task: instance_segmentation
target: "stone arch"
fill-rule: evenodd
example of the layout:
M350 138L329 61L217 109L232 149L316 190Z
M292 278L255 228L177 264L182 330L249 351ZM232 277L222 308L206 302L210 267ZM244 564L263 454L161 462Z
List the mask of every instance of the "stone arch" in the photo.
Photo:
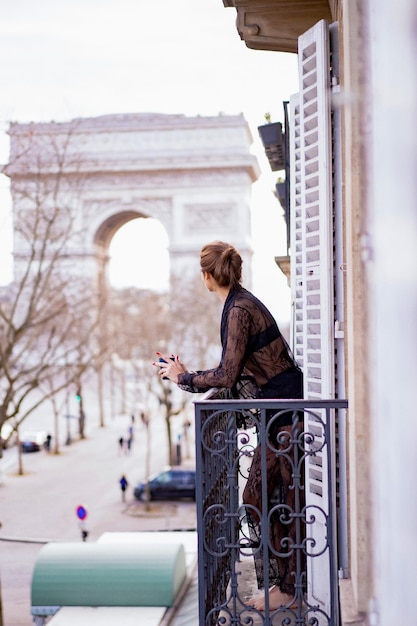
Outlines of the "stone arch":
M59 123L14 123L9 126L10 146L9 162L3 171L10 178L14 221L14 252L15 274L30 254L30 244L15 233L21 214L30 223L31 212L37 202L28 202L28 191L36 191L35 186L40 182L43 191L53 191L43 206L43 216L58 209L61 202L70 213L74 224L60 258L70 288L77 289L77 279L95 280L98 288L96 310L100 343L106 332L106 318L108 247L113 235L122 224L141 216L157 218L165 227L169 240L169 260L171 276L194 273L201 246L211 240L224 239L237 246L244 260L244 267L249 268L251 264L250 216L251 186L259 174L257 159L250 153L251 137L248 125L242 115L209 117L139 113L86 118ZM97 372L100 424L104 424L103 364L99 363ZM250 272L245 275L245 284L250 287ZM61 186L55 193L57 177Z
M161 202L156 202L151 199L143 199L136 206L130 205L121 205L118 203L112 203L107 206L105 211L101 213L97 212L97 219L92 220L87 234L88 240L92 243L93 249L91 253L97 261L99 274L102 274L106 283L109 284L109 266L110 258L109 249L113 238L120 228L130 222L139 218L148 219L152 218L158 220L167 234L169 241L171 222L170 215L168 211L161 210Z
M114 257L110 253L110 248L114 237L123 226L138 219L153 219L157 221L165 233L169 243L169 235L167 231L166 226L159 217L157 212L153 213L150 211L146 213L142 210L124 207L119 210L115 207L113 211L109 211L109 214L99 223L98 227L93 224L93 231L95 227L95 233L92 238L93 243L95 250L95 256L98 261L100 272L100 266L105 273L106 283L110 284L110 263ZM169 261L166 268L169 269Z
M107 249L109 246L113 237L120 228L130 221L142 217L149 217L133 210L121 210L120 212L112 213L112 215L104 220L97 229L93 239L94 245L103 249Z
M96 246L104 249L108 247L115 233L125 224L137 218L151 218L158 219L167 232L169 237L172 232L172 215L170 198L163 199L141 198L134 205L133 203L125 204L114 201L107 203L100 202L96 207L95 214L91 220L89 227L88 239Z
M82 182L72 200L76 213L77 233L69 243L67 257L73 259L70 269L85 276L96 274L97 261L103 271L108 263L108 247L112 237L121 225L138 217L152 217L160 221L168 234L171 273L183 273L195 268L195 261L203 244L212 239L224 239L236 244L249 267L251 255L250 232L250 190L259 173L257 160L250 152L251 137L247 123L242 115L207 117L142 113L78 119L63 123L13 124L9 127L10 143L10 161L5 170L11 180L12 192L28 180L28 167L40 162L38 156L42 153L41 174L46 177L52 176L56 163L53 150L65 149L65 161L61 172L66 194L70 197L76 180ZM16 194L12 201L15 210L18 202ZM107 274L101 270L101 280Z

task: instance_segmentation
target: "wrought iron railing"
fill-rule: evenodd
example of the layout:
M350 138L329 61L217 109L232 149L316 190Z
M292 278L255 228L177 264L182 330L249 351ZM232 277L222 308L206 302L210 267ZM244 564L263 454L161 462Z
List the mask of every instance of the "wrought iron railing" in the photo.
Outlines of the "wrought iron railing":
M338 626L337 563L335 433L338 412L348 407L346 400L223 400L219 391L213 390L195 404L196 425L197 517L199 545L199 626L230 625L281 625ZM285 593L284 597L267 591L276 583ZM260 597L260 604L252 605L252 595Z

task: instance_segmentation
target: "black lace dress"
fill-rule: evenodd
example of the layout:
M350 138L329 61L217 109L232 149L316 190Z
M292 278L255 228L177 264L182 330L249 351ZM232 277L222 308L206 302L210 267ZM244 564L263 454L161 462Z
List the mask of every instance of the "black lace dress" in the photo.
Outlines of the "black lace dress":
M178 381L179 385L197 391L203 391L213 388L233 388L243 370L249 370L256 380L260 398L303 398L303 376L291 353L290 348L281 333L272 315L262 302L242 286L230 290L224 305L221 321L222 356L218 366L210 370L181 374ZM282 553L282 546L295 541L293 525L283 518L279 507L280 501L286 510L293 510L292 465L288 451L284 454L271 454L271 465L268 470L268 509L275 507L277 512L272 514L269 540L273 550L270 554L270 585L275 584L285 593L292 594L294 589L294 578L292 573L295 568L293 555L283 555L282 559L272 552ZM293 427L293 411L288 411L278 416L270 412L269 437L275 449L288 448L287 440ZM261 490L260 447L255 451L244 495L245 504L251 503L260 511L263 504L259 501ZM248 514L248 522L253 546L259 588L264 586L262 551L255 546L259 543L260 530L257 516Z
M262 397L296 397L292 395L275 395L283 390L287 393L299 386L301 373L284 338L281 334L272 315L262 302L241 286L230 290L223 308L221 323L222 356L219 364L216 368L196 373L187 373L179 375L179 383L202 391L212 388L232 388L236 382L244 368L248 369L255 378ZM281 383L278 376L286 371Z

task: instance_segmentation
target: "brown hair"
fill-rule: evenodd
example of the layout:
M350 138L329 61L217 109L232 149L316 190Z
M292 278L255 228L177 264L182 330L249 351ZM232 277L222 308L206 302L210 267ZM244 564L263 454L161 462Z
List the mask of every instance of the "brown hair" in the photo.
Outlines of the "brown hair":
M241 283L242 265L242 259L238 251L231 245L227 243L219 241L215 241L205 245L202 249L200 255L200 264L202 272L209 272L221 287L236 286Z

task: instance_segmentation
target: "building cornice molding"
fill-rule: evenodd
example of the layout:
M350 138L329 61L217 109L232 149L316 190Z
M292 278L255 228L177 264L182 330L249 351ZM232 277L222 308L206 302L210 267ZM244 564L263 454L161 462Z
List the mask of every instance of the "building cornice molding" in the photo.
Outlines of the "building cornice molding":
M240 36L247 46L254 49L297 53L298 45L298 37L323 18L330 22L336 17L331 15L336 9L337 0L330 0L330 6L328 0L223 0L224 7L234 7L237 12L236 26Z
M184 130L218 128L237 128L245 126L250 136L250 130L242 113L234 115L221 114L214 116L187 116L183 114L140 113L110 114L101 116L84 118L76 118L68 121L34 122L21 123L11 121L9 134L19 134L26 135L29 131L33 134L51 134L74 133L78 134L103 132L104 133L115 132L154 131L179 129Z
M146 114L112 115L73 121L67 123L11 124L8 132L11 137L12 150L9 162L2 171L9 176L29 177L33 174L37 175L41 160L43 175L54 174L62 164L57 158L57 152L65 153L65 176L82 174L86 175L111 172L141 172L194 170L203 171L214 169L245 171L253 183L261 173L256 158L248 149L252 140L249 127L243 115L189 118L178 115Z

